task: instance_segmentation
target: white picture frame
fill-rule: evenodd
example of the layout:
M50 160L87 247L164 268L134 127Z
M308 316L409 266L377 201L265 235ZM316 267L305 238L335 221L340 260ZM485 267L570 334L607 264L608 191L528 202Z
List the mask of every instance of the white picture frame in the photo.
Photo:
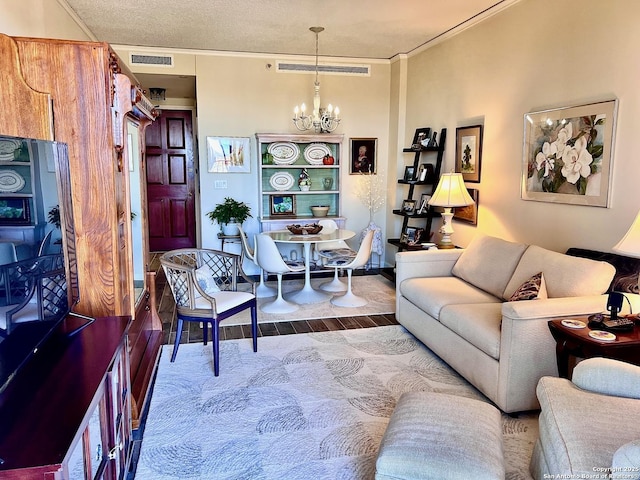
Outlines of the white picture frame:
M246 137L220 137L206 136L208 163L208 172L213 173L250 173L251 152L250 149L250 138Z

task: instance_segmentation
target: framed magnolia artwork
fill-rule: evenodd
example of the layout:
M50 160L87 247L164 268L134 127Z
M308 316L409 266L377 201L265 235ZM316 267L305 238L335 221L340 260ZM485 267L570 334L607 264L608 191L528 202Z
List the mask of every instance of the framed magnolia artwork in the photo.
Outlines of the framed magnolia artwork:
M617 105L617 100L596 103L528 113L524 115L524 137L522 171L521 198L528 200L590 206L609 207L610 186Z

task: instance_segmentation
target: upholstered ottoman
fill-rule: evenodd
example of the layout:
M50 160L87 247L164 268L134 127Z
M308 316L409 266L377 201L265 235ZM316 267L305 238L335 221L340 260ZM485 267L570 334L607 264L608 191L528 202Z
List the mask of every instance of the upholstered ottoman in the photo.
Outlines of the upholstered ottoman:
M425 392L412 392L401 395L382 440L376 464L376 480L413 480L417 479L464 480L504 479L505 475L503 456L501 413L493 406L481 401L445 394Z

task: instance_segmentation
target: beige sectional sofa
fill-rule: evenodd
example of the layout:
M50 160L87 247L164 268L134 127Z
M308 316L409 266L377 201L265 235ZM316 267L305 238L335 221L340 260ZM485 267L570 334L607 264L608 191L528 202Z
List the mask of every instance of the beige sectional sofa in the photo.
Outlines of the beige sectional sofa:
M398 322L457 371L506 413L540 408L535 392L538 381L544 375L557 376L555 344L547 325L549 319L564 316L582 315L603 311L606 305L606 292L615 273L614 267L608 263L566 255L538 247L480 235L465 249L399 252L396 257L396 315ZM544 279L540 299L522 301L508 301L524 282L541 272Z

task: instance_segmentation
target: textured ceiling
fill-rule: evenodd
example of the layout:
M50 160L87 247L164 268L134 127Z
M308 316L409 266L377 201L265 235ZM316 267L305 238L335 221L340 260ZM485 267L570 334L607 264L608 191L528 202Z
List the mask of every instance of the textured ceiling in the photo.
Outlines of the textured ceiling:
M312 25L325 27L319 38L319 55L324 56L388 59L396 55L409 53L450 30L490 11L502 9L518 0L272 0L59 0L67 4L97 40L113 44L254 53L310 55L315 54L315 36L308 30Z

